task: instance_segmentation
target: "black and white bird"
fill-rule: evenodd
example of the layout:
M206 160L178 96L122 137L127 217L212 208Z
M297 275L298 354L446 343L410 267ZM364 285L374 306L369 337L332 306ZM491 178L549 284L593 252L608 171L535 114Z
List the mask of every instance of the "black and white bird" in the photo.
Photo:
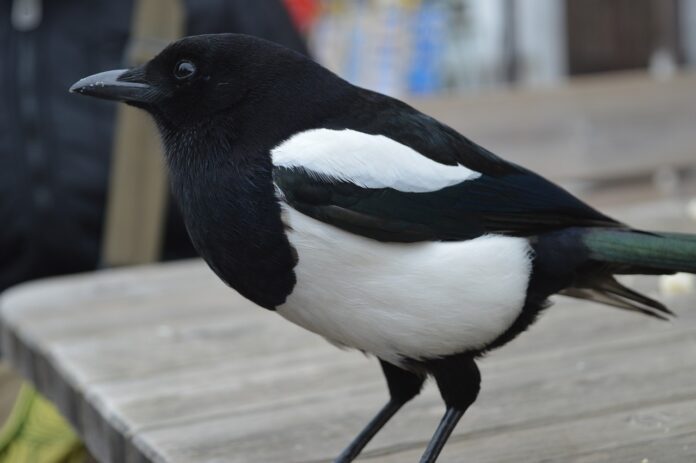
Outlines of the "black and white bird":
M335 461L351 462L384 424L408 401L419 393L427 376L434 376L447 409L421 461L434 462L455 426L479 393L480 377L476 359L511 340L529 326L546 306L549 295L561 293L663 318L671 314L664 305L619 284L615 274L666 274L679 271L696 273L696 236L638 231L599 212L537 174L501 159L447 126L396 99L353 86L306 57L266 41L242 35L227 34L190 37L173 43L143 67L99 73L76 82L71 91L91 96L122 101L150 112L161 130L174 194L185 218L192 242L215 273L243 296L339 346L351 347L378 357L386 379L391 399Z

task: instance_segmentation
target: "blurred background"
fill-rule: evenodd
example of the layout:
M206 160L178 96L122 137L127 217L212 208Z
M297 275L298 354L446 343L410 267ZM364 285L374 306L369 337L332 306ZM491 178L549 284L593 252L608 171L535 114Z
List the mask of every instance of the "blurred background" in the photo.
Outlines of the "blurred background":
M607 72L643 69L658 77L669 77L679 68L696 64L696 0L328 0L287 0L307 35L311 50L316 59L353 83L393 95L425 95L468 92L511 85L530 87L557 85L574 76Z
M143 62L177 36L215 32L242 32L262 36L307 54L352 83L401 98L506 158L536 170L617 218L648 229L696 231L696 0L257 0L128 0L1 0L0 5L0 223L0 291L19 283L42 277L194 256L175 206L168 200L157 140L146 118L109 103L67 95L67 88L84 75ZM32 393L25 391L14 419L0 434L0 461L82 461L85 452L66 424ZM38 413L50 442L33 443L34 448L61 444L62 458L21 460L22 432L32 413ZM0 420L8 415L20 381L10 370L0 368Z
M401 98L449 124L500 155L541 172L598 206L674 194L686 200L692 192L696 151L691 133L696 124L696 89L692 75L696 67L696 0L285 0L304 35L314 58L352 83Z

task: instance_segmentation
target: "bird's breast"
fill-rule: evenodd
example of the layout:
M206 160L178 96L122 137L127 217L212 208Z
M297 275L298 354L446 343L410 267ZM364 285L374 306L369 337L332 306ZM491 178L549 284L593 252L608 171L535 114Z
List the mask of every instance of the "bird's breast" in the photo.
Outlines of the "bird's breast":
M193 245L215 273L224 281L242 295L262 307L272 310L284 303L296 283L293 269L296 263L294 252L287 238L269 168L259 165L238 166L231 169L227 163L212 163L189 170L172 169L172 184Z
M279 314L291 321L326 338L331 342L369 352L385 360L396 362L405 357L417 359L437 357L485 347L508 329L520 313L524 304L531 271L531 251L527 239L490 235L459 242L385 243L352 234L304 215L287 205L283 206L288 238L298 255L298 262L295 268L296 284L285 303L277 308Z

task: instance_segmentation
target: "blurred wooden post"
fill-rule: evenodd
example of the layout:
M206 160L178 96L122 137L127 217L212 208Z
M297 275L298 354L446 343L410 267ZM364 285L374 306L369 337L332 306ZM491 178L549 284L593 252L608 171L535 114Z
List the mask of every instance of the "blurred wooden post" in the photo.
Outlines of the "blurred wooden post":
M166 173L158 134L150 116L140 110L119 104L114 135L114 145L102 251L102 265L109 266L141 264L158 260L162 247L168 194ZM128 66L135 66L146 62L169 43L182 36L184 24L184 10L181 0L139 0L134 3L132 32L127 55Z
M518 39L517 22L517 0L505 0L503 4L504 11L503 12L503 69L504 77L507 83L512 84L516 83L519 79L519 66L517 44Z
M682 51L679 42L679 30L678 5L676 0L652 0L653 26L653 37L654 35L653 53L660 52L665 52L669 54L674 62L677 63L682 61Z

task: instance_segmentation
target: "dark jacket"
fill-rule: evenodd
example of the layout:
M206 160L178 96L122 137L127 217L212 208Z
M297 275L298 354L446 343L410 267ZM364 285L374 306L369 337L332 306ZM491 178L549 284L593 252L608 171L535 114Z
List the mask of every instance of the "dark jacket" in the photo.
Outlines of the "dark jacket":
M24 0L0 1L0 291L15 283L44 276L92 270L98 265L116 104L93 99L77 98L67 92L68 87L81 77L100 71L124 67L124 49L129 38L132 0L42 0L41 22L34 29L20 32L11 20L12 3ZM239 32L257 35L305 52L305 45L293 26L281 0L187 0L187 35L222 32ZM170 211L165 242L164 258L176 258L194 255L180 218Z

